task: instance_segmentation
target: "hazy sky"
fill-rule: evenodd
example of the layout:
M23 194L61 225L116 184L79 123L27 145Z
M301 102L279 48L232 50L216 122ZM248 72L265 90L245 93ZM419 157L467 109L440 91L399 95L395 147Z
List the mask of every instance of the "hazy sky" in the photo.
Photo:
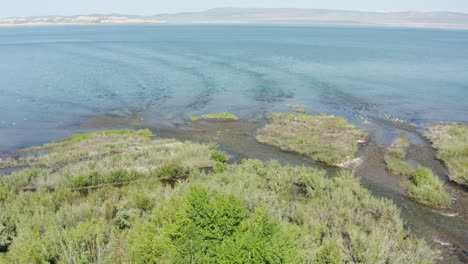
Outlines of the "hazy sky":
M328 9L356 10L375 11L405 11L409 10L422 11L448 11L468 13L468 0L290 0L286 1L282 0L256 0L252 1L242 0L0 0L0 17L56 15L69 15L99 13L115 13L145 15L191 11L199 11L211 8L232 6L233 7L271 7L323 8Z

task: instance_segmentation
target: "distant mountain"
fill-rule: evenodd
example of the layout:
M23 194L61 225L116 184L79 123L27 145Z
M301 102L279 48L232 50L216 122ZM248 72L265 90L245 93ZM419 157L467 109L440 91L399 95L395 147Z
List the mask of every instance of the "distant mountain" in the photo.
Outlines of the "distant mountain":
M109 15L101 15L66 17L53 17L0 19L0 26L39 25L53 25L58 24L62 25L73 24L129 24L152 23L186 24L203 23L224 23L228 24L241 23L274 24L307 24L340 25L385 26L449 28L468 29L468 14L463 13L445 12L376 12L306 9L282 8L217 8L201 12L190 12L171 14L160 14L152 16L135 16L115 14Z

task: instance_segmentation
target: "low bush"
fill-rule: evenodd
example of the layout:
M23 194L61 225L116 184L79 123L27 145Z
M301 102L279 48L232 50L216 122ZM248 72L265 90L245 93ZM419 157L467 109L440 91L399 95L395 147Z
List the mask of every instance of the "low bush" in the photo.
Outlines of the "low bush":
M429 168L420 167L411 174L411 178L412 184L409 185L408 190L408 195L415 200L420 203L436 207L449 207L451 204L451 197L445 189L443 184L433 173Z
M228 161L228 157L222 152L215 150L214 149L211 153L211 159L217 162L219 162L224 163Z

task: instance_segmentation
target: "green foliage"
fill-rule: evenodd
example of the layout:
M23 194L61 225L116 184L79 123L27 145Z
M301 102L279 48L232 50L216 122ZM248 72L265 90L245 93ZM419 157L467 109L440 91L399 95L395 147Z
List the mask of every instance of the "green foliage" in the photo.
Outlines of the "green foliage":
M437 259L437 253L428 247L423 240L416 239L406 231L396 206L389 200L375 198L359 184L359 180L350 172L344 171L331 178L325 178L325 171L308 167L284 166L275 161L265 164L258 160L246 160L239 164L226 164L222 155L213 154L213 147L167 140L145 141L125 134L126 139L110 135L86 140L72 147L94 155L76 160L72 150L61 152L66 165L48 167L43 170L32 171L25 169L0 178L0 251L6 252L0 259L0 263L310 263L429 263ZM160 177L180 177L185 175L189 178L171 187L166 187L156 179ZM44 163L59 156L47 154L42 157L32 157L29 162ZM212 172L197 172L194 168L218 165ZM415 181L424 185L428 177L415 175ZM36 187L35 192L23 191L21 187ZM127 184L104 185L127 180ZM76 186L94 186L84 191ZM40 188L49 186L55 187L51 190Z
M189 168L181 166L180 163L174 162L170 162L166 164L165 164L156 170L155 174L157 178L167 178L176 179L186 177L189 175L191 170Z
M438 150L438 157L444 161L448 168L450 173L449 175L450 179L462 185L468 186L468 125L464 124L450 124L446 125L437 125L429 127L429 132L427 136Z
M340 249L337 242L333 240L328 240L318 249L314 263L319 264L339 264L344 263L343 257Z
M211 159L217 162L219 162L224 163L228 161L228 157L225 154L225 153L215 150L214 149L211 153Z
M392 174L407 176L411 175L414 170L411 165L406 162L405 159L406 153L404 149L409 146L409 139L407 135L403 134L392 143L392 147L388 149L387 153L384 158L386 165L387 170Z
M154 206L154 204L150 197L144 194L137 194L135 198L135 203L136 207L142 210L147 211L151 211L151 210Z
M133 171L129 171L122 169L118 169L113 171L102 173L95 171L91 172L87 174L79 174L76 176L71 178L70 183L71 187L76 187L74 188L93 186L104 184L129 182L146 177L146 174Z
M325 115L312 116L307 114L301 113L292 114L288 113L273 113L270 124L258 131L257 140L263 143L273 145L287 151L291 151L306 155L317 161L332 165L337 165L354 158L358 148L358 142L364 140L367 136L365 132L357 128L345 119L341 117Z
M406 154L404 150L400 149L399 149L392 148L388 150L388 154L394 157L395 158L397 158L403 160L405 159Z
M110 220L114 218L116 216L117 210L117 209L114 202L110 200L106 200L104 203L105 216L106 220Z
M409 176L415 170L403 159L401 159L391 154L387 154L385 157L386 168L390 173L395 174Z
M214 114L210 114L199 116L193 116L191 117L191 121L194 122L201 120L219 119L222 120L239 120L239 118L235 115L231 113L218 113Z
M434 175L430 169L422 167L417 168L411 175L412 184L408 187L408 195L412 198L421 203L424 204L437 207L449 207L451 204L451 197L445 189L443 183Z

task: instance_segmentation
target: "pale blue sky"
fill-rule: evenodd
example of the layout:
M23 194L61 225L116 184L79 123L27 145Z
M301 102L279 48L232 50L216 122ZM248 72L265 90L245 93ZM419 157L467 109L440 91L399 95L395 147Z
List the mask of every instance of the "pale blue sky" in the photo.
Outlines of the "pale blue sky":
M191 11L199 11L211 8L220 7L272 7L322 8L329 9L354 10L377 11L405 11L409 10L418 11L448 11L468 13L468 0L290 0L286 1L282 0L257 0L253 1L241 0L0 0L0 17L58 15L69 15L99 13L115 13L145 15Z

